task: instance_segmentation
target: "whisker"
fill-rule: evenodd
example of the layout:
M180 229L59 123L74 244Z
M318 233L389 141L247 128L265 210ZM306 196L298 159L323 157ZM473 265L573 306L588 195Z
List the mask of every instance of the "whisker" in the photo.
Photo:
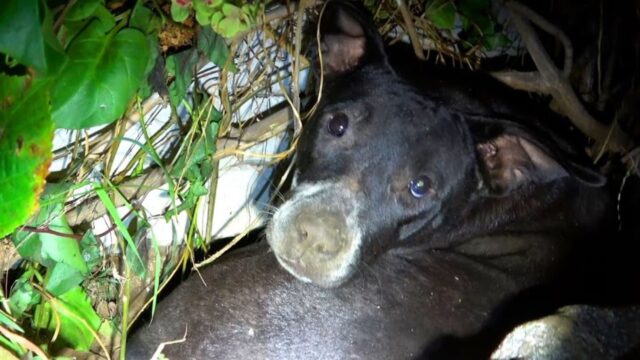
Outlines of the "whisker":
M275 189L273 193L274 198L276 198L280 201L282 202L286 201L286 199L283 192L278 189Z
M270 215L274 215L275 213L278 209L279 208L270 204L265 204L263 209L263 213L264 212Z
M377 287L380 291L381 290L383 289L382 284L382 282L375 268L374 268L369 264L365 261L363 259L362 264L362 265L359 269L360 273L364 276L364 271L365 269L369 271L377 281Z

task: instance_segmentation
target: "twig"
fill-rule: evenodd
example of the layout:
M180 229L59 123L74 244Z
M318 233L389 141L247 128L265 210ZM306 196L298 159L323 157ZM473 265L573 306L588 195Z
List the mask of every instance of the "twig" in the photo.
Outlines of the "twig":
M539 27L539 28L558 39L563 45L564 52L563 73L562 75L566 78L570 75L573 64L573 49L571 41L565 33L559 28L554 25L532 10L521 4L516 2L510 2L509 5L510 9L517 12Z
M211 263L221 256L235 245L242 239L246 237L249 232L254 229L261 219L258 217L251 222L249 226L246 227L244 231L237 235L227 244L223 248L219 250L211 256L199 263L196 263L194 266L196 270L206 265ZM270 199L269 203L273 203L273 202L280 192L286 180L289 176L293 167L293 162L291 162L285 172L281 178L279 183Z
M247 234L257 226L262 219L259 217L257 217L240 233L237 235L228 243L222 248L206 259L201 262L194 264L195 269L198 269L206 265L211 263L221 256L234 246L241 240L246 237Z
M513 71L507 70L509 71L504 71L492 72L491 75L498 80L506 84L515 89L532 92L536 92L544 94L551 95L551 90L548 84L543 79L538 72L525 72Z
M38 233L48 234L63 237L70 238L76 240L81 240L82 236L78 234L72 234L64 233L53 230L49 228L42 228L25 225L21 227L21 230L29 232Z
M306 0L308 1L296 2L289 2L285 5L279 5L272 9L267 12L263 18L250 28L244 31L238 33L234 38L239 39L244 37L248 34L260 28L264 25L277 20L281 20L287 17L289 17L294 13L299 10L303 10L307 8L313 7L321 3L319 0Z
M163 342L159 344L156 350L151 357L151 360L156 360L161 359L161 355L163 350L166 345L170 345L185 342L186 340L187 332L188 328L185 328L185 332L182 338L180 339L169 341Z
M425 60L426 58L423 51L422 44L414 26L413 22L412 17L405 4L404 0L396 0L396 3L399 9L405 25L407 33L411 41L412 46L417 57L422 60Z
M100 238L105 236L111 232L117 229L117 224L113 223L109 228L101 233L95 235L96 238ZM133 209L130 209L125 215L121 217L121 219L125 219L130 216L133 212Z
M301 5L296 14L295 32L294 39L294 60L292 66L292 89L291 89L293 98L292 100L296 115L300 113L300 92L299 85L300 63L300 54L302 46L302 31L305 8L310 1L306 0L302 0ZM294 131L295 137L302 130L302 123L299 116L294 116Z
M640 146L637 147L627 153L622 159L622 161L626 163L627 162L631 161L636 157L640 157Z
M608 148L615 152L623 152L632 145L631 139L614 123L611 128L600 123L587 111L578 98L567 78L561 74L544 48L535 31L526 19L548 28L548 24L542 21L540 16L527 7L510 0L506 5L511 11L511 23L515 26L538 70L538 73L529 73L522 75L512 71L508 72L498 72L491 74L497 79L516 89L539 92L551 95L559 105L562 111L583 133L601 143L605 143ZM565 50L565 61L567 61L566 54L569 52ZM555 33L562 31L556 28Z

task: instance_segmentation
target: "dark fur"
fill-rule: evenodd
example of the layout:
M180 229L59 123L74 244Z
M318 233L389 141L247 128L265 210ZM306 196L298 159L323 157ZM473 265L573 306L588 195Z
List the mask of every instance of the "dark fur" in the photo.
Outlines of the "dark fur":
M201 271L208 288L203 287L198 276L193 276L160 303L153 323L132 336L128 355L133 359L148 357L160 342L179 339L188 326L187 342L164 348L169 358L218 359L397 359L451 353L450 340L471 337L484 329L490 336L454 353L458 356L485 354L509 326L554 305L555 292L581 275L584 248L595 238L607 210L607 195L600 187L603 178L580 162L578 154L556 136L546 135L540 114L504 101L504 88L497 94L484 89L501 88L494 83L471 82L457 74L421 90L401 78L389 67L382 43L362 12L350 4L329 4L322 34L340 34L343 28L352 37L364 36L367 45L360 57L344 62L327 52L326 88L316 115L305 126L297 154L298 181L302 184L330 180L355 186L362 211L358 216L365 233L363 256L354 272L340 286L328 289L298 281L281 268L265 244L258 244L238 252ZM489 143L506 134L527 141L551 159L551 171L527 164L524 181L510 184L496 181L501 173L488 171L484 156L476 150L480 144ZM422 173L432 178L435 191L426 198L414 199L408 191L407 183ZM349 131L339 138L327 133L326 121L340 111L349 117ZM353 20L364 26L364 31L353 30Z

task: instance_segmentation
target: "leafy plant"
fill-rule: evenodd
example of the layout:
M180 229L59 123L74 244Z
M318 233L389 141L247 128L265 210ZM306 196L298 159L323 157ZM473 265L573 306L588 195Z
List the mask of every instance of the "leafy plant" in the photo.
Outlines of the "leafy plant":
M191 210L208 192L205 184L215 175L217 164L214 158L219 125L223 115L207 97L185 99L199 60L205 57L226 71L236 71L227 41L249 29L255 22L263 3L224 0L166 1L140 0L127 2L98 0L5 0L0 3L0 237L13 243L21 259L0 297L3 307L0 311L0 358L41 357L64 348L85 351L96 345L96 336L103 337L117 330L121 331L121 351L125 351L128 322L128 299L131 277L146 277L147 267L136 246L142 240L153 235L145 214L126 202L130 217L122 216L113 196L121 190L107 177L100 177L102 169L95 169L90 180L84 180L86 175L47 177L52 158L52 140L57 129L79 130L112 124L134 110L140 111L140 99L167 88L173 111L185 104L194 125L190 132L193 143L177 153L170 167L155 151L152 139L146 138L147 144L137 143L163 171L168 179L170 196L180 199L180 205L171 207L169 215ZM98 198L114 225L103 234L95 234L83 225L72 227L67 220L68 202L83 187ZM164 32L177 24L171 18L185 22L189 16L199 23L186 43L194 46L188 49L167 48L162 42ZM109 233L117 233L116 245L127 261L108 263L101 238ZM156 243L155 256L154 293L157 293L164 269ZM94 302L97 293L106 293L109 288L110 301ZM83 166L89 149L81 149L76 155ZM140 158L134 175L143 172L146 158ZM112 141L130 140L119 134ZM194 89L195 98L201 95L200 89ZM173 178L182 180L179 185L173 185Z
M198 23L203 26L210 26L219 34L227 38L231 38L248 29L255 21L256 16L260 8L260 2L256 2L252 4L242 4L238 1L218 0L172 0L171 10L171 14L174 20L180 22L185 21L193 10Z
M200 197L209 194L204 184L211 176L215 170L212 157L216 149L216 140L219 128L219 123L221 119L221 113L214 109L210 109L212 118L205 127L203 133L198 136L191 151L181 154L177 160L173 175L176 177L183 177L188 181L189 185L186 190L181 194L183 199L182 203L174 209L172 209L166 213L166 217L169 218L187 209L192 208Z
M98 330L113 329L115 324L105 326L92 308L81 285L91 275L90 269L98 264L102 257L94 236L88 232L83 243L67 223L64 212L64 202L69 188L65 185L51 185L43 192L52 154L52 139L56 128L80 129L113 122L125 113L139 88L144 87L147 74L151 71L158 53L157 36L163 17L139 0L132 9L114 15L102 0L90 0L69 2L32 0L5 0L0 5L0 238L14 232L11 238L23 259L22 274L13 283L5 304L7 313L0 314L0 326L15 333L14 337L0 336L2 347L19 356L25 356L27 349L37 349L34 344L26 348L17 337L33 335L35 330L42 336L58 334L50 345L71 347L77 350L88 350Z
M462 30L458 35L463 40L463 45L470 47L476 45L480 45L487 50L493 50L504 46L509 43L509 39L501 31L501 27L496 21L491 12L491 0L431 0L426 3L425 17L437 28L441 30L452 30L458 27Z
M67 223L63 213L64 196L65 186L55 185L49 187L43 196L42 208L38 213L28 224L32 228L46 228L48 232L17 231L14 237L14 241L21 256L43 266L47 269L44 281L45 289L53 295L61 295L77 285L85 278L89 270L83 257L77 240L72 236L73 232Z
M43 189L51 156L51 144L53 136L54 126L50 114L48 82L43 80L36 80L29 76L9 76L0 74L0 211L0 236L4 236L23 223L35 212L38 206L39 194Z
M203 27L197 34L196 47L179 53L161 53L160 35L170 20L156 1L139 0L125 4L93 0L72 1L54 0L5 0L0 6L0 237L10 236L23 261L19 277L13 281L5 303L7 313L0 313L0 326L27 338L36 334L52 349L68 347L81 351L87 351L98 335L113 331L120 320L126 332L126 318L101 319L88 300L86 286L98 283L115 283L104 279L111 274L103 269L104 255L98 234L70 227L65 217L65 203L68 193L87 183L44 185L52 157L52 141L55 129L80 129L109 124L121 118L135 103L136 94L147 97L155 86L147 80L161 55L165 60L165 79L174 109L181 105L196 71L196 62L203 56L220 66L233 71L236 67L229 60L230 52L225 40L247 29L254 22L260 5L221 1L174 2L170 8L174 18L193 12ZM214 171L211 161L214 150L221 113L210 106L192 150L183 152L169 176L184 177L186 184L179 190L184 200L177 212L195 204L197 198L208 193L204 184ZM127 255L125 274L130 270L141 276L147 269L136 247L136 240L148 233L148 223L131 207L133 214L141 219L133 230L122 220L111 197L119 191L106 179L102 184L95 183L89 188L99 196L115 224L114 229L124 240L118 245ZM16 356L26 356L36 345L24 346L24 341L0 335L0 345ZM162 268L158 258L154 283L157 292ZM128 279L117 288L118 292L127 293ZM191 104L189 109L199 112L197 104ZM155 154L155 162L163 161Z
M0 237L5 235L24 222L36 211L38 197L43 187L50 159L54 126L65 128L82 128L109 123L122 116L130 100L144 80L150 51L144 35L140 30L128 27L124 19L117 24L110 13L100 1L80 1L69 7L69 18L63 19L61 30L57 31L53 27L54 15L47 5L37 0L8 0L3 2L0 12L0 51L2 68L7 68L21 75L11 76L0 73L0 169L0 185Z
M448 0L435 0L428 3L425 15L434 25L440 29L449 29L447 30L454 29L457 12L455 7L452 1Z
M150 52L148 44L143 33L135 28L118 29L116 28L105 34L100 21L94 20L73 40L67 49L67 59L52 88L52 116L57 126L61 128L76 129L111 123L122 115L145 76L145 70Z

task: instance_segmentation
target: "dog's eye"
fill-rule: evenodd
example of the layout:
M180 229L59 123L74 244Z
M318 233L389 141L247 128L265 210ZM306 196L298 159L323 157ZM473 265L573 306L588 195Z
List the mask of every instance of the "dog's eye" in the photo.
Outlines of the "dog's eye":
M431 189L432 183L429 177L423 175L415 179L414 179L409 182L409 190L412 196L416 198L421 198L427 194Z
M348 118L346 114L342 112L338 112L331 117L328 122L327 126L329 133L337 137L341 137L346 131L348 127L349 123Z

